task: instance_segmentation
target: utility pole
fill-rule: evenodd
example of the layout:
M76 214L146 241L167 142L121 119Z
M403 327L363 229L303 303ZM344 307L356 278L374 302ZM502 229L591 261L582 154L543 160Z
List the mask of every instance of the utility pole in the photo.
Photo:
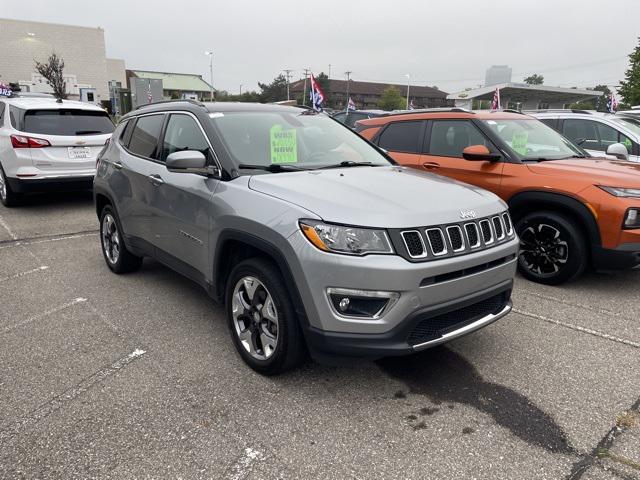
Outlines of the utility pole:
M328 79L332 78L331 77L331 64L328 64Z
M409 103L410 85L410 74L406 74L405 76L407 77L407 89L406 106L406 110L409 110Z
M350 81L350 75L354 72L350 71L346 71L345 74L345 75L347 78L346 100L345 107L346 105L347 116L348 114L348 107L349 103Z
M287 101L291 100L290 99L290 75L293 70L289 69L285 69L282 71L284 71L286 75L287 85Z
M210 77L211 82L210 89L210 101L213 102L214 100L213 76L213 51L207 51L204 53L210 57Z
M240 84L239 87L239 94L241 97L242 93L242 90L243 84Z
M303 90L302 105L305 106L306 104L306 96L307 80L310 70L309 68L305 68L304 71L304 83Z

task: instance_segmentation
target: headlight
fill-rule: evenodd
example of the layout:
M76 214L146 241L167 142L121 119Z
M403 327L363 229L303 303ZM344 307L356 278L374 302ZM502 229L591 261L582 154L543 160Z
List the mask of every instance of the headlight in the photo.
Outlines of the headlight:
M393 250L386 232L381 230L328 224L316 221L300 220L300 227L306 238L314 245L323 251L353 255L364 255L368 253L387 254L392 254Z
M640 188L628 188L616 187L598 186L603 190L617 197L634 198L640 198Z
M640 228L640 209L634 208L629 208L626 212L624 221L623 228L628 229L636 229Z

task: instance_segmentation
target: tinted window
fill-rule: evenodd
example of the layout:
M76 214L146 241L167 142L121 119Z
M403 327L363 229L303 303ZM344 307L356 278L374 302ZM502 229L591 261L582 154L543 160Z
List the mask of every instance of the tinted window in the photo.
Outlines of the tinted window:
M157 144L161 131L164 115L151 115L141 117L136 121L128 147L131 152L144 157L153 158L157 158Z
M22 131L28 133L71 136L80 135L88 135L111 134L114 130L114 126L107 113L103 111L90 111L71 109L61 109L57 110L26 110L24 117L24 125Z
M396 122L388 125L381 134L378 142L379 146L389 151L415 153L419 153L421 149L419 145L421 140L422 122L418 121L413 121L409 122Z
M346 118L344 122L347 126L352 127L354 127L356 122L360 120L368 119L370 117L366 114L358 113L349 113L346 117Z
M557 123L556 119L551 119L546 118L542 119L539 119L541 122L550 127L555 129L556 127L556 123Z
M186 150L197 150L204 154L206 158L211 159L212 157L208 144L198 125L194 119L187 115L175 114L170 117L167 126L163 143L163 150L161 158L164 161L169 154L176 152Z
M135 119L130 119L132 120L127 120L125 125L124 125L121 133L120 138L121 143L125 146L128 146L135 123Z
M438 120L433 122L429 147L429 155L458 157L462 158L462 153L465 148L472 145L485 145L491 147L482 133L469 121L458 121Z
M600 143L598 139L597 126L596 122L588 120L576 119L569 119L564 120L563 129L563 133L568 139L586 149L601 150Z

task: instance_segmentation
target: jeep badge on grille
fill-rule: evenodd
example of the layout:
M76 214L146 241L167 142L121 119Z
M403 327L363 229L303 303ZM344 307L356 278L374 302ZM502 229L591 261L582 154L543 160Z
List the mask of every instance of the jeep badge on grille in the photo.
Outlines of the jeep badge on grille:
M477 215L475 210L461 210L459 213L460 218L463 219L471 219L476 217Z

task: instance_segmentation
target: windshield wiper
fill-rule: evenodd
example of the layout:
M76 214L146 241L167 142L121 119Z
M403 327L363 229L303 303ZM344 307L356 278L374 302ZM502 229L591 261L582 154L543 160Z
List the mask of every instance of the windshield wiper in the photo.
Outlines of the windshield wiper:
M364 162L348 161L344 161L337 164L329 165L321 167L315 168L319 170L324 169L341 168L346 167L369 166L382 166L379 164L375 164L371 162Z
M307 168L299 167L294 165L282 164L271 164L267 165L251 164L241 164L237 167L240 169L250 169L261 170L270 172L274 173L296 171L301 171L308 170Z

